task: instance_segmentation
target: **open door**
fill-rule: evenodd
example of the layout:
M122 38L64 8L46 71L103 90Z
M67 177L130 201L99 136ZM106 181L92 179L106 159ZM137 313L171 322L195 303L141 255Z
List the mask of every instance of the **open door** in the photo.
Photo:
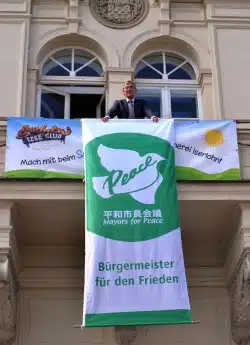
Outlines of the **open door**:
M36 115L37 117L50 118L65 119L70 118L70 94L53 88L41 85L37 85L37 100Z

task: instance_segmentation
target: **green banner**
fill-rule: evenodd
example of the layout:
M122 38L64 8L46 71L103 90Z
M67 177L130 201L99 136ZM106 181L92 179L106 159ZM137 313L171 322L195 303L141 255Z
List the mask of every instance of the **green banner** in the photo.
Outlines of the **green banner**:
M179 220L175 173L174 124L172 120L156 123L146 120L124 120L122 125L118 122L103 123L92 120L83 120L82 125L85 160L86 194L86 246L83 327L97 327L121 325L168 324L192 323L183 257Z

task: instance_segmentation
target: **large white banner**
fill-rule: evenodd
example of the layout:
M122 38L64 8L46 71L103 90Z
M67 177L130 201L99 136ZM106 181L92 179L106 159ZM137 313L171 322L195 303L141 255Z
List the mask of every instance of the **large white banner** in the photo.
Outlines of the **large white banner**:
M5 175L10 178L68 178L83 179L84 171L82 143L85 133L82 134L80 120L66 120L34 118L9 118L7 126L7 144L5 166ZM174 121L175 134L176 177L178 181L185 180L240 180L240 175L236 123L232 121L195 121ZM114 122L119 126L123 126L123 120L110 120L107 126ZM143 127L147 120L143 120L141 124ZM96 119L94 123L99 124L100 120ZM160 122L166 121L161 118Z
M85 215L86 219L85 232L85 272L84 295L83 327L97 327L120 325L171 324L192 323L183 258L175 177L174 124L172 120L152 124L151 120L124 120L121 127L120 122L103 123L92 120L83 120L82 125L85 160L85 182L86 198Z

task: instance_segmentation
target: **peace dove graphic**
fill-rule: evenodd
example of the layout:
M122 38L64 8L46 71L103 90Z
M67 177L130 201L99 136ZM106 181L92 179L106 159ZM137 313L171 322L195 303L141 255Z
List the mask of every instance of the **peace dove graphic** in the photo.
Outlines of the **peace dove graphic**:
M141 157L135 150L119 149L115 149L107 147L101 144L98 148L97 151L101 164L110 174L106 176L98 177L93 177L92 181L93 183L93 187L97 194L106 199L111 198L113 195L129 193L132 198L141 203L146 204L155 204L155 195L157 190L163 181L163 177L158 171L157 164L161 161L166 159L155 153L149 153Z

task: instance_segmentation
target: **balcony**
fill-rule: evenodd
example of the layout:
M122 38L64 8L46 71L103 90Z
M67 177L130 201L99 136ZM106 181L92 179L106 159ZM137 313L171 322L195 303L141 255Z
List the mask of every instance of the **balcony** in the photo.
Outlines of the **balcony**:
M0 196L0 226L2 230L2 240L0 246L3 253L11 254L17 263L16 279L24 291L35 289L56 289L61 291L68 290L77 292L76 310L73 315L71 325L79 323L81 315L81 303L80 298L83 287L84 255L84 184L80 181L51 181L47 180L33 181L26 180L18 181L4 178L5 143L6 139L6 121L1 121L0 126L0 176L1 181ZM218 314L218 320L226 318L230 306L233 302L229 301L227 289L231 289L231 282L234 281L240 260L249 246L248 237L243 234L250 230L250 184L241 182L250 180L250 123L240 122L237 126L241 165L242 181L226 182L178 182L178 194L185 264L187 268L187 275L192 307L195 319L199 320L201 309L218 308L217 303L226 300L223 314ZM183 326L180 340L191 338L198 343L200 333L204 342L209 343L210 336L217 327L217 318L214 326L210 321L210 312L202 314L202 322L199 326L199 332L195 332L190 328ZM11 234L15 234L18 250L16 254L11 242ZM47 318L36 323L43 329L48 327ZM177 329L173 327L173 334L168 330L169 339L176 339ZM49 321L54 334L55 323ZM218 290L219 298L214 292ZM36 314L29 314L35 318ZM44 301L40 303L52 303ZM64 327L68 326L65 321Z

